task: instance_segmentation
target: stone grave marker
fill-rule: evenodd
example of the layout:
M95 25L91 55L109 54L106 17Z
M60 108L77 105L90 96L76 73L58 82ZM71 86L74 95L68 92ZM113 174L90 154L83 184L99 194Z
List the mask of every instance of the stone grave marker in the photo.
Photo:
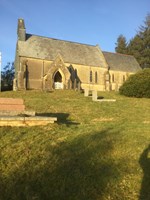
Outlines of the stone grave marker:
M89 96L89 89L84 89L84 96L87 97Z
M97 101L97 92L98 91L94 90L92 92L92 99L93 101Z

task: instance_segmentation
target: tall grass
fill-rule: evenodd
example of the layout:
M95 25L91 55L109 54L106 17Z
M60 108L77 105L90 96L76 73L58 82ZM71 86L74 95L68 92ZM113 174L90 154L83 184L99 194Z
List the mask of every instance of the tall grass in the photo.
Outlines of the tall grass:
M4 92L0 93L0 97L20 97L24 99L27 110L34 110L40 115L56 116L58 119L58 123L37 127L0 127L0 200L28 200L32 199L43 200L118 200L150 200L150 159L149 155L150 133L150 101L146 99L129 98L121 96L117 93L112 92L108 93L99 93L99 95L108 98L116 98L117 102L92 102L90 97L85 97L80 93L72 91L56 91L52 93L48 93L32 91L20 92Z

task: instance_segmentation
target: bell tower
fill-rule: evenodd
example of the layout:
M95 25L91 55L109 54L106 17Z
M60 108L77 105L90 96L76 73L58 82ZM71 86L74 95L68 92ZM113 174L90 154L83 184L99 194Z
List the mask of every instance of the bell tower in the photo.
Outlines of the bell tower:
M18 40L23 41L27 40L26 39L26 29L25 28L24 19L18 19L18 27L17 32L18 36Z

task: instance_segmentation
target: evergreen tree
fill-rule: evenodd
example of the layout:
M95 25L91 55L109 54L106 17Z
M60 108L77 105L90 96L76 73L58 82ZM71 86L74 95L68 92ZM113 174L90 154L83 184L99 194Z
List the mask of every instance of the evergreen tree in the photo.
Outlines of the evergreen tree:
M144 27L143 25L141 26L140 27L138 32L133 39L131 39L128 46L129 54L134 55L134 56L137 60L142 68L150 68L150 14L148 14L144 23Z
M135 57L142 68L150 68L150 15L149 13L146 17L144 24L139 27L139 30L135 36L130 40L128 44L127 45L126 38L122 35L120 35L117 40L116 47L115 49L117 53L120 53L132 55Z
M117 40L115 51L118 53L127 54L128 50L127 49L127 42L125 37L121 34L121 36L120 34Z
M128 47L128 54L133 55L134 55L134 56L137 60L140 65L142 65L142 58L143 60L142 56L142 52L144 47L143 46L143 41L141 37L139 37L141 36L137 34L134 38L130 40Z
M141 31L140 36L141 34L141 38L143 39L143 47L144 47L142 51L142 55L141 66L144 68L150 68L150 14L148 15L147 16L145 22L145 27L142 26L141 29L144 31Z

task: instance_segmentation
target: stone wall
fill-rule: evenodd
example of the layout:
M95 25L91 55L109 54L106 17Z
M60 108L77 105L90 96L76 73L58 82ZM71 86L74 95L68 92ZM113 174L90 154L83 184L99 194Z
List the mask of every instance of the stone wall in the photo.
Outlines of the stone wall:
M39 90L48 89L50 90L53 89L53 78L54 74L58 71L62 74L64 87L66 89L77 87L73 84L80 82L81 84L81 88L83 89L88 88L101 91L105 91L106 89L106 75L107 69L98 67L91 66L87 66L76 64L68 63L64 63L62 58L58 56L55 61L50 61L39 59L21 57L20 60L20 65L18 73L18 89L41 89ZM73 77L74 75L74 79L72 81L71 78L72 78L70 70L70 65L74 72ZM92 72L92 79L91 81L90 75Z
M125 72L119 71L115 71L111 70L109 71L110 75L110 80L111 90L113 90L118 91L120 87L127 79L131 74L134 74L132 73Z

